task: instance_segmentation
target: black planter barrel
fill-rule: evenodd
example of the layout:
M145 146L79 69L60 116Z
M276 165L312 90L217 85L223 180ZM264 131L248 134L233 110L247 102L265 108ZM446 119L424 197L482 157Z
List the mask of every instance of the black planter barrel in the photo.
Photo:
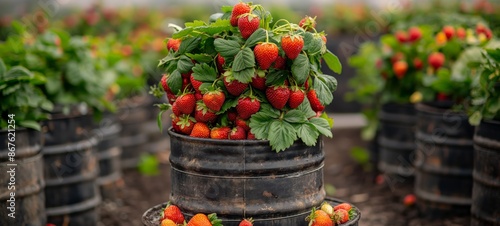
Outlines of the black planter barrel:
M319 205L325 199L325 193L323 185L323 163L324 157L323 144L320 139L315 146L309 147L299 141L286 150L279 153L271 150L269 143L265 141L249 140L238 141L232 140L219 140L195 138L179 134L169 130L171 145L170 163L172 168L171 173L172 186L170 200L184 211L188 217L198 213L217 213L227 226L237 225L242 217L251 217L261 225L302 225L289 222L302 222L312 207Z
M97 182L101 192L101 197L104 199L108 199L112 200L116 198L117 191L120 187L120 181L122 180L121 161L121 147L119 143L121 127L119 123L116 115L109 113L105 113L103 119L99 122L94 130L95 135L98 140L97 151L97 157L99 164L99 176Z
M382 105L380 113L379 115L380 127L378 136L379 156L378 169L385 174L388 175L391 180L403 183L413 182L412 181L414 173L413 164L415 145L414 139L416 115L415 109L413 104L403 104L389 103Z
M131 169L136 167L140 159L141 154L147 152L149 138L147 133L144 130L145 124L152 120L151 107L152 103L150 99L146 97L139 97L136 99L132 99L124 102L118 112L118 119L122 129L121 129L119 142L121 145L122 150L121 159L121 167L124 169Z
M45 204L43 170L43 161L41 152L42 142L41 132L22 128L16 128L10 136L7 130L0 130L0 206L0 225L18 225L45 226L46 222L45 209ZM11 138L15 136L14 146L8 144ZM11 156L13 151L16 156ZM11 148L11 153L8 148Z
M163 203L155 206L151 208L144 213L142 217L142 221L145 226L157 226L161 224L160 220L161 214L167 203ZM305 220L305 218L297 219L292 216L288 218L288 222L285 218L278 221L274 219L258 220L254 221L254 225L259 226L265 225L282 226L307 226L308 224ZM358 226L359 221L361 217L361 214L358 208L352 205L354 215L353 219L352 219L340 226ZM344 202L344 201L332 198L325 198L324 202L325 201L334 206ZM223 223L224 226L231 225L239 225L232 223ZM315 207L319 210L320 205ZM189 217L185 220L188 221Z
M146 149L148 153L154 154L158 154L168 152L170 149L170 144L169 140L168 133L166 132L170 126L170 123L166 124L164 124L163 133L162 131L161 133L156 120L149 120L151 121L145 123L142 131L147 135L147 139L148 141L146 145ZM164 113L164 115L168 115L168 113ZM169 122L172 120L166 120Z
M417 131L416 135L417 151L417 157L415 163L416 172L415 191L418 198L417 203L422 213L428 217L439 217L456 214L468 214L470 210L472 190L472 179L473 153L472 138L474 133L474 129L468 122L468 118L465 113L452 111L448 106L435 106L427 104L417 104Z
M58 226L63 225L77 226L84 225L97 225L98 221L98 214L96 208L101 202L101 199L97 183L97 179L99 171L97 158L95 152L97 141L92 132L93 120L91 114L82 114L79 112L72 112L68 116L60 114L52 114L51 120L44 122L43 128L45 132L45 145L43 149L44 161L44 173L46 184L45 192L46 202L47 223L51 223Z
M472 205L471 209L472 217L471 225L476 226L488 225L495 226L500 226L500 121L489 121L482 121L478 127L474 139L474 159L473 180Z

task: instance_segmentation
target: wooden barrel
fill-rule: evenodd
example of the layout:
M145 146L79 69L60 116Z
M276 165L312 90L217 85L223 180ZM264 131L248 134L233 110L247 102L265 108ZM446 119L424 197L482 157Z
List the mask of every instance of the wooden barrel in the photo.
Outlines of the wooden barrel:
M474 161L473 180L472 205L471 209L472 217L471 225L476 226L488 225L495 226L500 226L500 121L489 121L482 121L476 131L474 138Z
M45 226L46 222L44 197L43 161L41 152L42 142L41 132L22 128L16 128L11 134L6 130L0 130L0 185L0 225L20 225ZM15 137L15 141L9 145L9 138Z
M91 115L78 112L67 116L60 114L52 114L51 120L47 121L43 123L43 128L45 132L45 145L42 151L44 156L44 174L46 183L45 194L45 202L47 217L47 223L51 223L57 225L69 225L73 226L88 225L97 225L98 219L97 206L101 203L101 199L97 183L97 179L99 172L98 163L95 151L96 151L97 140L92 132L93 120Z
M424 216L431 217L440 217L455 214L468 214L470 210L472 190L472 179L473 153L472 138L474 133L474 129L468 122L468 118L465 113L452 111L448 106L440 107L427 104L417 104L417 131L416 135L417 151L417 157L415 162L416 172L415 191L418 198L417 204Z
M116 198L117 192L121 186L120 183L122 181L121 160L121 147L119 143L121 127L115 114L106 113L101 121L97 123L94 133L98 140L97 149L97 157L99 164L99 176L97 182L100 189L102 198L112 200Z
M379 114L380 126L378 139L379 157L378 169L389 177L389 179L403 183L412 182L414 171L413 165L415 146L415 137L414 139L416 115L414 105L410 104L400 104L391 103L383 105Z
M149 120L151 121L145 123L142 131L144 131L147 136L148 143L146 144L146 148L147 152L153 154L157 154L169 152L170 148L169 136L168 135L167 131L168 129L171 125L171 120L166 120L169 122L165 124L164 125L163 133L162 131L161 133L156 120Z
M179 134L169 130L171 145L170 161L171 165L171 191L170 200L184 211L188 218L197 213L210 213L215 212L222 220L224 225L230 226L238 224L242 217L252 217L260 225L302 225L311 208L320 204L325 199L325 191L323 185L323 173L324 159L323 144L320 139L315 146L307 146L301 142L297 142L286 150L278 153L272 151L267 141L249 140L219 140L195 138Z

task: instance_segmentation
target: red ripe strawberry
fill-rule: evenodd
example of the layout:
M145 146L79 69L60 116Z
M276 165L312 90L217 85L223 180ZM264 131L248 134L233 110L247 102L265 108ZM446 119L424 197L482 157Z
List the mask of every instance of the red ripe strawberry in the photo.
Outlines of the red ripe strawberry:
M254 134L250 131L248 131L247 134L247 139L250 140L255 140L256 138Z
M413 63L413 67L414 65L415 69L419 70L423 68L423 63L421 59L419 58L414 58Z
M195 92L195 95L194 93L196 101L203 100L203 94L200 93L202 92L197 92L199 91Z
M284 69L285 69L286 60L285 58L278 55L278 56L275 61L274 64L274 68L283 70Z
M303 18L302 18L299 23L299 26L306 30L311 30L316 27L316 22L314 18L307 16Z
M210 136L210 129L205 123L201 122L196 122L190 134L191 137L205 138L209 138Z
M173 221L174 223L179 224L183 223L184 221L184 217L182 213L178 207L174 205L170 205L170 203L163 211L163 219L169 219Z
M210 138L215 139L229 139L229 133L231 132L231 128L230 128L226 126L224 127L216 127L212 128L211 132L210 133Z
M456 34L459 39L465 39L466 37L466 31L463 27L459 27L458 29L457 27Z
M265 76L262 76L256 73L252 79L251 83L252 87L253 87L259 90L265 90L266 88L266 81L265 74L262 74Z
M189 93L179 96L176 100L177 106L179 109L181 113L190 115L194 110L196 105L196 100L194 94L190 93Z
M219 73L223 73L224 72L223 67L225 63L225 61L224 57L223 57L219 54L218 54L216 59L217 61L217 66Z
M232 122L235 122L237 118L237 112L236 114L235 110L229 110L228 113L228 120Z
M164 73L160 81L162 87L165 92L169 92L172 93L171 89L168 86L167 82L168 76L165 74Z
M181 74L182 79L183 78L187 78L190 79L191 76L193 72L191 71L187 72L189 73L185 73Z
M181 131L180 126L176 123L180 122L180 118L174 115L172 115L172 127L175 132L181 133Z
M305 92L297 87L293 87L290 93L290 97L288 101L288 105L293 109L297 108L303 101L305 97Z
M444 26L442 30L444 34L445 34L447 39L449 40L454 36L455 32L455 30L453 26Z
M334 207L334 211L336 211L340 209L345 209L343 210L349 211L353 208L352 207L349 203L342 203L340 204L339 204L335 206Z
M179 48L182 41L183 40L170 38L167 43L167 49L170 50L178 51Z
M255 46L254 50L254 54L257 62L262 70L268 70L272 63L274 63L278 56L278 47L276 44L268 42L263 42L265 43L260 43Z
M194 118L193 118L188 115L184 115L180 117L179 116L179 121L176 123L179 128L180 131L179 132L183 134L189 135L192 131L196 122L195 122Z
M237 118L235 121L235 125L238 126L242 127L245 131L249 131L250 130L250 126L249 128L247 121L243 120L245 119Z
M187 77L183 77L182 80L182 90L186 90L186 88L189 84L190 86L190 79ZM187 90L192 91L192 89L190 88Z
M232 140L242 140L246 139L246 133L244 129L242 127L236 126L236 127L232 129L229 135L229 139Z
M436 94L436 99L439 101L445 101L450 100L450 98L447 94L440 92Z
M348 211L347 211L343 209L338 209L340 210L335 211L333 217L332 217L336 224L342 224L347 222L348 220L349 222L349 215Z
M397 31L395 34L396 39L401 43L404 43L408 41L409 39L408 34L404 31Z
M177 224L173 221L169 219L163 219L161 222L161 226L177 226Z
M197 104L195 111L195 119L197 122L212 123L216 121L217 120L217 116L214 112L207 108L207 107L202 101L198 101Z
M240 81L235 80L231 81L227 81L227 76L224 80L224 84L227 90L230 94L234 96L238 96L240 95L247 89L248 85L249 84L238 82Z
M409 36L408 38L410 42L413 42L418 40L422 37L422 33L420 29L421 28L415 27L411 27L408 32L408 36Z
M177 101L176 103L175 101L172 105L172 108L171 108L174 115L177 116L181 116L182 114L182 113L178 107Z
M245 98L241 98L238 100L238 104L236 107L237 112L240 118L244 119L245 120L249 118L254 114L259 111L260 107L260 102L257 98L243 97Z
M393 64L397 62L405 59L405 55L403 53L399 52L395 53L391 58L391 63Z
M281 46L286 55L289 59L293 60L299 55L302 50L304 45L304 41L302 37L299 35L284 35L281 40Z
M275 108L280 110L285 106L289 99L290 95L290 91L287 86L283 85L284 86L271 86L266 89L266 96L271 105Z
M314 89L310 89L307 93L307 97L310 103L311 107L315 112L319 112L324 110L325 107L322 105L318 98L316 93Z
M239 17L238 22L238 28L243 38L246 39L250 37L259 27L260 24L260 20L257 15L251 14L244 14Z
M393 71L398 79L402 79L405 75L407 71L408 67L408 64L404 61L399 61L393 64Z
M243 219L239 224L239 226L253 226L253 221L250 217L250 219Z
M309 226L333 226L333 222L329 215L325 212L322 210L314 210L314 208L311 214L310 214L308 218L309 220Z
M238 3L234 6L231 14L230 21L231 25L235 27L238 25L238 20L240 15L244 14L249 13L251 9L249 5L245 3L241 2L239 3Z
M197 214L191 218L187 224L187 226L212 226L212 222L209 219L207 215L200 213Z
M166 95L167 93L167 98L169 103L172 104L174 103L177 98L173 93L167 92Z
M445 59L445 55L439 52L433 52L435 53L430 54L428 58L428 63L435 69L437 69L444 65Z
M199 92L200 91L199 88L202 84L202 82L195 79L193 75L192 74L191 72L190 76L190 80L191 84L195 90L195 91Z
M225 94L219 90L214 90L216 91L210 91L204 94L203 97L203 101L207 107L211 110L215 112L217 112L220 110L224 103L225 99Z
M403 202L405 206L413 206L415 204L416 200L416 198L414 194L409 194L405 196Z

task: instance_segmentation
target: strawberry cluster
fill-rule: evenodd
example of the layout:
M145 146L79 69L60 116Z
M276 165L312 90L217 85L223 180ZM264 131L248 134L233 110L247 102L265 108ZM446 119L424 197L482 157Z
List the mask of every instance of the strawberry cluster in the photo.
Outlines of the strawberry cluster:
M320 71L322 59L335 73L340 73L341 67L337 57L326 49L326 38L323 32L316 32L314 18L306 17L297 25L284 20L277 20L271 29L272 15L261 6L240 2L232 7L228 6L222 8L224 14L210 22L196 21L187 23L184 29L179 28L167 42L168 55L159 61L159 65L165 72L158 88L153 86L153 94L160 96L165 92L169 103L159 105L162 111L172 109L172 125L175 132L199 138L226 139L254 139L269 140L273 150L282 151L300 139L308 145L314 145L321 134L331 137L331 120L323 112L326 105L331 103L337 84L335 78L324 74Z
M201 213L194 215L190 220L186 222L183 214L179 208L175 205L168 203L166 207L162 210L162 216L160 219L160 226L178 226L182 225L187 226L222 226L220 218L218 219L216 214L214 213L208 215Z
M349 203L342 203L337 205L333 207L328 203L324 202L319 209L313 208L310 215L306 219L309 223L310 226L330 226L343 224L354 218L355 214L354 210Z

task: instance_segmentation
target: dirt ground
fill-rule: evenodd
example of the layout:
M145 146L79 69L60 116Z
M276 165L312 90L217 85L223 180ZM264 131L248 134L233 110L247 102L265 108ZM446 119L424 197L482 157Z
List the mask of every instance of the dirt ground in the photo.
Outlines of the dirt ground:
M404 207L403 198L406 194L412 193L412 183L396 183L387 178L383 181L376 179L378 174L374 168L366 164L362 165L352 159L350 153L353 146L367 147L367 143L360 140L358 129L334 129L334 139L325 139L324 148L326 157L325 162L324 181L328 195L350 202L359 208L361 212L360 226L376 226L380 225L397 226L417 226L422 225L441 226L470 225L470 216L457 217L442 219L429 219L419 216L416 207ZM170 192L170 167L168 163L168 153L161 153L160 158L161 162L160 169L161 173L156 176L145 176L134 170L129 170L124 172L122 187L117 194L117 199L113 201L104 201L99 208L101 219L99 226L135 226L142 225L141 216L146 210L157 204L168 201L168 196Z

